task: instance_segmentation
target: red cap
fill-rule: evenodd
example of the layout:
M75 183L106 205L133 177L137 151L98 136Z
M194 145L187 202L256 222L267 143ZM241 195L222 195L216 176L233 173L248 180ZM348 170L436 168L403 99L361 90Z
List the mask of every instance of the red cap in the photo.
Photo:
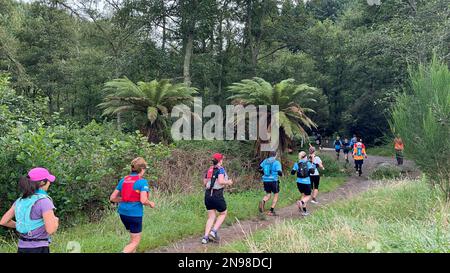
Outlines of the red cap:
M223 155L219 153L215 153L213 156L213 159L217 159L215 160L220 161L222 160L224 156Z

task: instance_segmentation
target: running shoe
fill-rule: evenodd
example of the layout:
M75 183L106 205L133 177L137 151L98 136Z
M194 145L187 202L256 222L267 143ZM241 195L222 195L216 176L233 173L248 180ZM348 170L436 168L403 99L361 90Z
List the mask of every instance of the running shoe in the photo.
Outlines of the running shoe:
M265 203L263 200L259 202L259 212L262 213L264 212L264 209Z
M209 238L207 237L203 237L201 241L202 244L207 244L209 242Z
M311 203L316 204L320 203L315 199L313 199L312 198Z
M307 216L311 214L307 211L303 211L301 212L302 216Z
M211 230L210 234L209 234L213 241L219 241L220 239L219 235L218 235L217 231Z
M270 211L266 214L269 216L277 216L277 213L274 211Z

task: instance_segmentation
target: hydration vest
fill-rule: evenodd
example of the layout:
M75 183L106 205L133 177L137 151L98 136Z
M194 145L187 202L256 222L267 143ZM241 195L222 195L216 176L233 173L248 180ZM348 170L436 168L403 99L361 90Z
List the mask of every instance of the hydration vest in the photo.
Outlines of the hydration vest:
M135 190L133 189L136 182L141 179L138 175L130 175L125 177L123 182L122 184L122 188L121 192L122 202L140 202L140 192L139 190Z
M35 220L31 219L31 211L33 206L37 201L42 199L49 198L47 194L37 193L27 198L19 198L15 203L15 207L16 229L20 234L28 234L32 231L45 225L43 218Z
M358 156L362 156L363 155L362 152L362 147L357 147L357 150L356 155Z
M211 166L208 170L205 178L209 180L206 186L206 190L210 190L210 194L212 197L213 191L214 189L218 190L224 187L215 183L218 178L220 171L223 167L219 167Z
M307 161L299 161L298 164L297 177L300 178L306 178L310 176L308 165Z
M276 170L274 170L274 164L276 161L276 159L274 158L269 158L265 160L264 160L262 164L263 174L262 180L265 181L277 181L278 179L278 171Z
M354 145L354 149L353 153L355 161L356 160L360 160L364 158L365 152L365 145L360 142L359 142Z

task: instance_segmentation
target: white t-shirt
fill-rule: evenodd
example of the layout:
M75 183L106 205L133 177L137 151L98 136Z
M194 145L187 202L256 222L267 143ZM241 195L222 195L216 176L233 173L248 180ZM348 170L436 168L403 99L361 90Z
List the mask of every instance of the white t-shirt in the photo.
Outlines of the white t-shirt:
M316 165L315 166L315 170L314 174L311 174L311 176L318 176L319 174L318 166L320 164L322 164L322 160L319 158L321 157L315 156L314 161L311 163L316 164L318 164Z

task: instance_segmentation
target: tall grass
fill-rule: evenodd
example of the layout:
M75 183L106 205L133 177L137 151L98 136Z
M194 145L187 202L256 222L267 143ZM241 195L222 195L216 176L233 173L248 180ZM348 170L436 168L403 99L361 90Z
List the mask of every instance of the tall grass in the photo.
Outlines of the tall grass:
M392 113L392 119L391 126L393 131L401 136L405 144L405 152L428 177L430 182L434 185L438 185L445 193L447 199L450 199L450 82L450 71L446 64L439 62L435 56L432 63L428 65L421 65L415 70L410 70L411 87L397 98L397 103Z
M437 193L425 185L425 181L390 181L386 185L372 190L360 196L347 201L340 201L316 212L307 219L284 221L266 230L250 235L244 240L224 247L220 251L229 252L446 252L450 252L450 231L449 227L450 213L450 206Z

